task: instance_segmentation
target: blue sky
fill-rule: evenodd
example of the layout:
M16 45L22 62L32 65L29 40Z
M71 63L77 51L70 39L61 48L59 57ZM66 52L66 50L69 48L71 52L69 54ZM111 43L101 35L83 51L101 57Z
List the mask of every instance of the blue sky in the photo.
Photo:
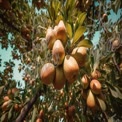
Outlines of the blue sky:
M12 49L9 45L9 48L7 50L3 49L1 49L1 44L0 47L0 57L2 60L2 62L7 61L9 61L9 59L13 60L12 59L11 53ZM15 62L15 66L13 74L14 75L14 79L16 79L18 81L22 81L22 76L23 72L19 73L18 70L18 66L21 62L17 60L13 61ZM119 18L122 11L120 9L116 15L113 11L110 11L111 15L108 17L110 21L111 18L112 22L114 22ZM96 45L98 43L100 35L100 32L98 31L96 31L95 35L92 41L93 41L93 44ZM1 72L4 68L3 65L4 67L3 62L1 68L0 66L0 70Z

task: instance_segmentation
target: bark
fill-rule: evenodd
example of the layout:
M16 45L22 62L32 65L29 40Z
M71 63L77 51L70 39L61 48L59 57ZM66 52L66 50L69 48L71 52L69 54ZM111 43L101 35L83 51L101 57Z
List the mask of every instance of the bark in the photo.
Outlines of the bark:
M33 98L25 105L22 111L15 121L16 122L23 122L28 114L30 110L38 98L41 94L42 92L42 90L41 90L37 91L37 92Z

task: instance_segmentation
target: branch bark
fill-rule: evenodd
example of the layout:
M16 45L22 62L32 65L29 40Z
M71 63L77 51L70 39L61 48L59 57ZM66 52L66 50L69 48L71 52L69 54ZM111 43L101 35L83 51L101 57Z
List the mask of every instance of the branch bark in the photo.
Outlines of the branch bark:
M40 95L41 95L42 91L43 90L38 90L34 97L27 103L18 117L15 121L16 122L23 122L25 118L28 114L30 110Z

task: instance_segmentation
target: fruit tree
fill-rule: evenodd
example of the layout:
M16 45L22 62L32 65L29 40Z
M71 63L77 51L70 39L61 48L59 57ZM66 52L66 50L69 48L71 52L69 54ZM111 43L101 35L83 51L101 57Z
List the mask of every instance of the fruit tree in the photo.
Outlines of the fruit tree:
M7 49L11 47L12 51L11 52L12 60L4 62L0 58L0 64L4 63L4 69L0 71L0 122L95 122L122 121L122 1L120 0L17 0L0 0L0 41L1 49ZM18 68L18 71L23 73L22 80L18 82L13 76L17 74L13 73L14 68ZM15 63L18 59L21 62L19 67L15 67ZM95 38L97 43L94 42L94 38L97 31L100 36ZM24 87L22 87L22 83L24 80ZM112 16L116 14L118 18Z

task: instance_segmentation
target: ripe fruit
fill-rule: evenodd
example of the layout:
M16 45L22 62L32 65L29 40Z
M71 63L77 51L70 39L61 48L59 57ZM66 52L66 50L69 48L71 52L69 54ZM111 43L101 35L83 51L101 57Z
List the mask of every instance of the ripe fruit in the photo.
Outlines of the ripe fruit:
M42 119L39 118L35 121L38 122L42 122Z
M52 53L52 57L54 61L54 63L58 65L62 64L63 61L65 56L65 50L61 41L60 40L56 40L53 46Z
M79 70L79 67L76 61L72 56L68 55L66 55L64 61L63 67L65 76L69 83L73 83L77 78Z
M12 90L12 94L14 94L20 90L17 88L12 88L11 92Z
M54 30L56 33L56 38L60 40L61 40L64 45L66 44L67 35L66 30L66 28L63 21L61 20L60 19L58 26L56 26L55 25Z
M86 102L88 107L93 108L95 107L96 103L95 102L95 98L92 92L90 91L92 90L89 90Z
M87 76L88 75L84 75L81 79L81 84L82 82L83 89L87 89L89 85L89 80Z
M46 39L49 50L50 48L51 50L56 39L56 35L54 30L50 27L49 29L48 27L46 34Z
M75 108L76 109L74 105L73 105L69 107L67 111L68 116L70 117L74 116L75 112Z
M3 97L4 101L7 101L11 99L7 96L5 96Z
M85 47L77 47L73 49L72 54L72 55L76 60L79 66L81 67L85 65L87 58L87 48Z
M97 78L101 77L101 74L98 70L94 70L91 74L91 75L93 79L97 79Z
M55 75L55 68L53 64L51 63L48 63L44 64L41 70L40 75L41 79L43 84L47 85L53 82Z
M0 8L7 10L10 10L11 9L11 5L9 1L10 0L2 0L0 3Z
M120 43L121 42L117 39L113 41L112 44L113 49L117 48L118 46L119 48Z
M100 94L101 90L101 84L98 80L94 79L90 82L90 87L93 93L96 94Z
M39 114L39 118L42 119L43 119L44 115L44 111L42 110L40 110Z
M54 88L58 90L62 89L65 83L66 79L64 74L63 67L61 66L57 67L56 68L56 72L55 79L53 83Z
M102 19L103 22L107 22L108 20L108 15L107 14L103 14Z
M9 105L12 100L7 100L9 101L5 101L2 105L1 107L3 111L6 111L7 109L8 104Z

